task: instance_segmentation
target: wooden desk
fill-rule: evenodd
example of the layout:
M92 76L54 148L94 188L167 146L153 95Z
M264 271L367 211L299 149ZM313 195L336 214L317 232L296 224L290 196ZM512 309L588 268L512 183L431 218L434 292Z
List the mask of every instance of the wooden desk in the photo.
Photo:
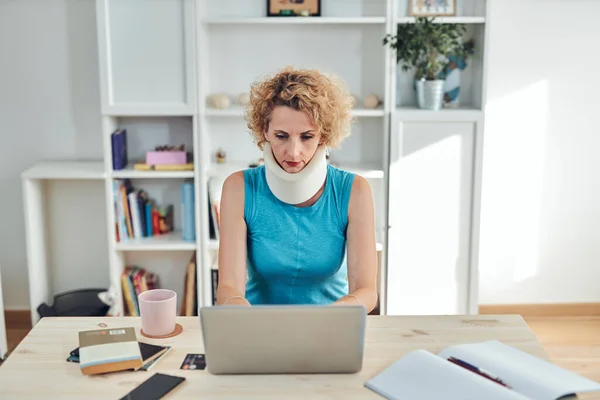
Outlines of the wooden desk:
M521 316L503 315L499 316L482 315L478 316L405 317L393 316L368 316L363 369L359 374L323 375L269 375L213 376L205 370L199 371L179 370L186 353L203 353L202 336L198 317L177 317L184 328L183 334L171 339L151 340L139 335L140 317L110 318L80 317L43 318L31 331L0 368L0 398L118 399L154 373L159 372L187 377L186 381L172 394L172 398L208 399L249 398L253 396L263 399L381 399L378 395L363 386L365 382L409 351L421 348L437 352L450 345L496 339L539 357L546 358L545 353ZM101 328L103 323L109 328L132 326L136 327L139 341L172 345L171 351L150 371L122 372L98 376L83 376L78 364L65 361L69 352L78 346L78 331Z

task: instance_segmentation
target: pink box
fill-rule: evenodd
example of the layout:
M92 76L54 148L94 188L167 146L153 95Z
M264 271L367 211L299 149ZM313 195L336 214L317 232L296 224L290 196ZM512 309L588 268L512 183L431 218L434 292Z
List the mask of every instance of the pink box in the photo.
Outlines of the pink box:
M146 164L151 165L156 165L179 164L187 164L187 153L184 151L151 151L146 153Z

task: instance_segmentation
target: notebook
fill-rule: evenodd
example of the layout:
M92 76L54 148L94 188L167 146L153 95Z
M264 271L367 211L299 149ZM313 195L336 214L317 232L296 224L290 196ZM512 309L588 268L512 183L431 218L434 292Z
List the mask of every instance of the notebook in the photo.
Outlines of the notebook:
M143 366L139 368L139 370L148 371L155 365L158 360L169 352L172 346L163 346L155 345L143 342L138 342L143 362ZM66 360L67 361L75 363L79 363L79 346L71 351L69 355Z
M132 369L136 370L143 366L143 362L142 355L138 343L135 330L132 326L127 328L107 329L103 329L83 331L79 331L79 359L81 372L86 375L91 375Z
M373 378L366 382L365 386L389 400L401 399L422 400L466 400L475 399L498 400L554 400L579 393L600 391L600 384L498 341L493 340L478 343L458 345L446 348L436 355L426 350L415 350L395 362Z

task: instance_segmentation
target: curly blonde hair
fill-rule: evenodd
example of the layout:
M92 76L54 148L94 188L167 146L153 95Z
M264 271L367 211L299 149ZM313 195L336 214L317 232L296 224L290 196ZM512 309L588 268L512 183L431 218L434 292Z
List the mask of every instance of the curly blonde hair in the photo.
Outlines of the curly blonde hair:
M327 147L334 148L339 146L343 139L350 135L351 122L353 122L352 111L355 99L349 92L344 82L340 78L310 69L295 69L291 67L286 67L273 76L268 76L264 79L251 84L250 99L245 111L246 123L255 142L261 150L266 141L265 134L272 116L273 109L277 106L287 106L295 110L306 112L313 123L318 127L322 141Z

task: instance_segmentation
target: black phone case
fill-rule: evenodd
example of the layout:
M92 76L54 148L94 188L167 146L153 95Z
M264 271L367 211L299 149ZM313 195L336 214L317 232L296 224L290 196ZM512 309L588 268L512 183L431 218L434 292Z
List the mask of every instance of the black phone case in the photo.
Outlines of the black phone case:
M185 380L185 378L160 373L156 373L143 382L119 400L157 400L161 399Z

